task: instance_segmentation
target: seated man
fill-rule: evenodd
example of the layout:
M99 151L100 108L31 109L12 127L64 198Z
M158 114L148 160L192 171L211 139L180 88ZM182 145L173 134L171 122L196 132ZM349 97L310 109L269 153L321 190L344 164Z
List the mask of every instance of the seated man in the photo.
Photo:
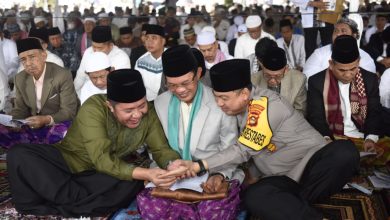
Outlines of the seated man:
M376 67L378 72L381 74L387 69L390 68L390 45L389 47L390 41L390 26L389 26L381 32L376 33L372 35L371 36L370 40L365 49L375 61Z
M97 52L103 52L107 54L110 60L111 66L117 69L125 69L130 68L130 60L128 55L122 50L113 44L110 27L106 26L96 26L92 31L92 46L88 48L85 52L83 56L79 67L77 71L77 74L74 80L74 84L77 94L80 95L80 91L82 87L89 79L85 72L85 61L92 53Z
M198 66L197 61L190 47L186 45L182 45L169 48L162 55L163 70L167 86L169 91L165 92L157 97L154 101L157 114L161 122L166 136L171 147L182 156L180 157L187 160L194 160L203 159L221 151L234 143L238 134L237 121L234 117L224 114L215 101L212 91L209 87L205 86L199 81L201 76L202 69ZM207 181L212 187L221 184L225 178L234 180L231 185L231 192L228 197L221 201L208 201L192 204L185 204L168 199L156 198L151 195L151 189L147 189L139 194L137 199L139 208L141 215L144 219L163 219L184 219L189 216L194 216L194 219L205 219L211 215L218 219L234 219L238 209L239 197L239 181L242 182L244 175L243 171L233 167L230 169L221 170L217 175L211 175Z
M87 57L86 60L85 70L90 80L85 83L81 89L80 94L80 99L81 105L91 96L97 94L106 94L107 90L107 76L110 72L114 70L114 69L111 65L109 58L105 53L101 52L94 52Z
M332 36L332 43L322 47L315 50L312 55L308 58L303 68L303 73L306 75L307 79L313 75L324 70L328 68L329 64L328 63L332 53L332 45L337 36L344 35L348 35L352 36L356 39L359 39L359 31L356 22L351 19L347 18L340 18L334 26L334 30ZM359 49L361 60L359 66L371 72L375 73L376 71L375 63L368 53L361 49Z
M265 51L266 55L262 60L262 70L255 74L252 74L251 79L253 85L261 88L273 90L289 101L290 104L297 110L304 115L306 111L306 76L299 71L289 68L284 50L278 47L273 47Z
M359 154L351 141L345 140L340 140L329 143L285 100L275 93L266 89L252 87L250 79L250 68L248 60L236 59L222 62L214 66L210 72L214 95L218 105L225 113L236 117L240 125L241 133L236 143L224 150L207 158L195 162L180 160L171 163L168 169L173 170L183 165L188 168L187 175L194 175L208 170L212 173L235 166L251 159L250 174L256 178L264 177L249 186L243 196L247 210L253 215L257 216L261 219L282 220L294 218L299 219L322 220L322 215L311 204L326 198L342 189L342 188L359 169Z
M197 37L197 42L199 49L202 53L204 57L205 61L206 68L209 70L212 66L218 63L228 59L231 59L231 57L226 57L226 55L219 49L218 42L215 37L214 33L206 31L201 31Z
M22 214L45 215L61 215L65 217L96 216L101 216L120 208L130 203L142 188L144 180L150 181L159 186L169 186L174 183L175 178L160 178L166 171L159 168L149 169L134 165L130 157L144 142L148 145L154 159L160 167L165 167L169 161L180 157L177 153L170 148L167 142L153 105L147 102L145 97L146 91L140 74L137 70L125 69L114 71L108 75L107 84L107 95L103 94L94 95L83 104L67 134L63 141L55 145L22 144L14 146L7 155L7 166L13 202L17 211Z
M336 38L332 47L332 51L331 60L329 60L329 67L325 70L318 73L309 78L308 86L307 109L307 118L311 125L321 133L328 140L340 138L347 138L353 140L360 150L377 152L379 157L377 162L382 164L387 162L387 157L390 153L388 144L383 143L384 140L377 141L380 134L380 99L379 94L378 79L376 75L367 71L359 66L360 58L358 45L355 38L348 35L343 35Z
M119 39L115 42L116 46L117 46L121 49L126 52L126 54L130 57L133 48L134 48L138 47L142 45L142 42L140 38L136 37L133 36L133 33L131 28L129 27L121 27L119 30L120 35Z
M71 73L67 70L55 64L46 61L47 55L40 42L37 38L27 38L17 42L17 48L20 61L25 70L17 74L15 78L15 91L16 95L14 107L11 114L14 119L27 119L27 126L23 126L21 130L17 131L0 125L0 146L8 148L17 143L55 143L62 139L64 134L70 123L77 113L79 103L73 86Z

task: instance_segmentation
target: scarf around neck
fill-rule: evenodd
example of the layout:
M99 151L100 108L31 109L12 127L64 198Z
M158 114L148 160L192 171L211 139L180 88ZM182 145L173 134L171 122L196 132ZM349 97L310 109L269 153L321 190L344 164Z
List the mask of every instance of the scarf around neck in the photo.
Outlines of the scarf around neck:
M195 118L200 108L202 99L203 88L200 82L198 82L197 89L191 109L190 113L188 126L185 135L184 143L184 147L180 148L179 145L179 134L180 108L180 100L176 96L172 94L169 105L168 110L168 141L171 147L177 152L181 155L182 159L187 160L192 160L190 149L191 136L192 130L192 125Z

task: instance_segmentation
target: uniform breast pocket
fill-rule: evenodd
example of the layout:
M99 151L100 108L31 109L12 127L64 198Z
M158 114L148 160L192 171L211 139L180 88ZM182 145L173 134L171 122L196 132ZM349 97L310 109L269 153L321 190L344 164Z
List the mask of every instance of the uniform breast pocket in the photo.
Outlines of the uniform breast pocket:
M59 93L51 93L48 98L46 104L47 104L51 106L59 106L60 104L60 98Z

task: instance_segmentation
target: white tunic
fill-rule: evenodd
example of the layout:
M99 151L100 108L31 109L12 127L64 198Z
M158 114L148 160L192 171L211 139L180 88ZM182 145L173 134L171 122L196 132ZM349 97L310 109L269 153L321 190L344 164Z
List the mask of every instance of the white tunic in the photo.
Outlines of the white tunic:
M125 52L114 45L112 49L108 55L108 57L112 66L116 69L114 70L123 69L127 69L131 68L130 59ZM86 49L86 50L81 61L80 65L75 78L74 81L75 88L78 95L80 96L80 91L85 82L89 80L89 78L85 72L86 58L87 57L89 56L94 52L92 47L90 47Z
M275 40L275 38L270 34L262 30L261 35L259 39L254 39L250 37L249 33L246 33L238 38L237 39L234 55L235 55L235 58L243 58L245 59L249 57L250 55L255 53L255 47L258 41L263 38L266 37L271 38L269 39Z
M97 94L105 94L107 93L107 89L100 89L93 84L90 80L86 82L81 89L80 94L80 101L82 105L90 96Z
M287 46L287 45L282 37L276 40L278 46L283 49L286 53L288 63L291 68L295 68L298 66L303 67L305 63L306 57L305 49L304 44L305 46L305 40L303 36L294 34L293 33L290 45Z

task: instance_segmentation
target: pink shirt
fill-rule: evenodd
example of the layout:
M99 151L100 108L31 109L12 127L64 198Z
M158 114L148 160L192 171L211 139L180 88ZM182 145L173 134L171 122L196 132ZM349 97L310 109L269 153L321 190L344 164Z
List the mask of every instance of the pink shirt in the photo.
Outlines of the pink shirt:
M41 109L41 101L43 85L44 79L46 68L46 63L43 72L43 73L37 81L33 76L33 79L35 87L36 96L37 112L39 113Z

